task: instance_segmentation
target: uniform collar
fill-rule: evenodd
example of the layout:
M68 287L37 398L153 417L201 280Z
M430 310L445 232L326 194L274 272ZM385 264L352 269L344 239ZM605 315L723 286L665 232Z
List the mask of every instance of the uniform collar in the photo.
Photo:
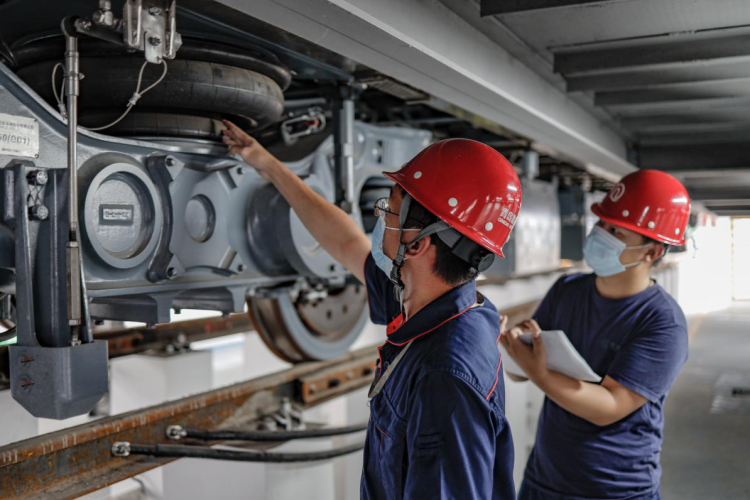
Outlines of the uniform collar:
M418 337L429 333L445 323L467 311L477 300L476 282L472 281L452 289L431 302L420 310L411 318L405 322L400 314L390 322L387 327L388 343L399 346L405 344Z

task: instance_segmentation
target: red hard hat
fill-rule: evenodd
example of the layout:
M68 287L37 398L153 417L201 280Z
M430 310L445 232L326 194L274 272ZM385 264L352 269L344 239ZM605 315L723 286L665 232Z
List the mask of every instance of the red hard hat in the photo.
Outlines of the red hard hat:
M651 239L672 245L683 245L685 241L685 234L690 212L690 199L684 186L673 176L658 170L641 170L624 176L608 193L602 202L593 204L591 208L594 214L604 221L631 230Z
M502 248L507 241L520 211L522 194L520 181L512 165L499 153L491 147L476 141L465 139L448 139L430 145L395 173L384 172L385 176L399 184L403 189L428 210L465 236L491 252L503 257Z

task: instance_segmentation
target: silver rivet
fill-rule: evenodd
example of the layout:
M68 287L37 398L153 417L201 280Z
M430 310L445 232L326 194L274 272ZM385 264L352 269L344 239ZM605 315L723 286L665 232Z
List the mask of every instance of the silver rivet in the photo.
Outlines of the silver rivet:
M628 210L624 210L622 213L623 217L627 217L629 216L629 212Z
M422 172L420 171L418 171L414 173L414 177L415 179L419 179L422 175Z
M680 231L679 228L676 228L675 231L675 235L679 235Z
M489 222L485 224L485 230L487 231L491 231L493 228L493 223L491 222Z
M455 198L451 198L448 200L448 204L452 207L453 207L457 206L458 202L459 201Z
M648 226L649 229L653 229L655 227L655 223L652 221L650 222L649 222L647 226Z

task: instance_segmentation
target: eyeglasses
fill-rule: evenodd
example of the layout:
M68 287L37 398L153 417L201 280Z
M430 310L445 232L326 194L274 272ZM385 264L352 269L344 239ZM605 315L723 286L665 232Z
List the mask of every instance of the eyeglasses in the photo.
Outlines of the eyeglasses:
M400 215L394 212L390 209L390 203L388 197L384 197L377 200L374 205L374 215L377 217L382 219L382 224L384 229L397 230L400 228L396 227L392 227L387 225L385 221L385 215L390 214L397 217ZM404 228L403 231L421 231L421 228Z
M384 197L377 200L374 205L374 215L378 217L382 217L387 213L395 216L399 216L399 214L394 212L390 209L390 203L388 197Z

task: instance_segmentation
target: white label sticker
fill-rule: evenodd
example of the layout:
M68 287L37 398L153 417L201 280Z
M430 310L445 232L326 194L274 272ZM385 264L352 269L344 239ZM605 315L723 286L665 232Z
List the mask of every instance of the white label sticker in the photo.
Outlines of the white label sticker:
M11 115L0 113L0 155L18 156L36 158L39 153L39 124L35 119Z

